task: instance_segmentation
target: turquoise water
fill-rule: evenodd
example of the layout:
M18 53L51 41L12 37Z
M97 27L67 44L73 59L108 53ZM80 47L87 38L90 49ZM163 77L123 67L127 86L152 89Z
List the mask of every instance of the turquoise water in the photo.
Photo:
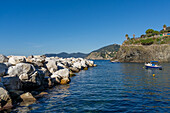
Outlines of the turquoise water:
M66 112L64 113L73 112L152 112L150 113L157 112L170 112L170 64L166 63L162 65L164 70L147 70L143 68L144 63L117 63L115 64L108 61L94 61L99 66L91 68L86 71L82 71L79 73L77 73L77 76L71 78L72 82L68 85L60 85L46 91L50 93L42 98L38 99L36 103L25 107L18 107L12 110L15 112ZM151 76L155 73L155 77Z

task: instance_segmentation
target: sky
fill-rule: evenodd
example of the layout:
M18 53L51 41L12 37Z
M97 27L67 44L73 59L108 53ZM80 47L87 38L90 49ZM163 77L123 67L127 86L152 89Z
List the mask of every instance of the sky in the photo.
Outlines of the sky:
M170 0L0 0L0 54L9 55L41 55L47 53L52 53L69 52L67 53L79 52L88 53L92 51L111 44L122 44L125 39L125 33L132 37L134 33L138 38L141 34L145 34L145 31L150 28L156 30L161 30L164 24L170 27Z

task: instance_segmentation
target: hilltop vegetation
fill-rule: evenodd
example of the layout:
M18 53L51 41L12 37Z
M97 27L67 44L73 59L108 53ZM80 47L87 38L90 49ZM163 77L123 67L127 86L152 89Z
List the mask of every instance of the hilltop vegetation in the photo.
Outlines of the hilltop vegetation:
M160 44L170 44L170 36L160 36L158 37L153 37L139 38L134 38L124 41L123 45L132 45L130 44L139 45L145 45Z
M101 48L97 50L91 52L86 58L89 59L98 59L102 60L106 59L110 59L114 57L115 57L115 56L118 51L120 47L120 45L116 44L111 44L113 45L109 45Z
M127 40L124 41L123 45L132 45L130 44L137 45L145 45L160 44L170 44L170 27L166 27L166 25L163 25L163 28L165 28L160 31L156 31L152 29L147 29L145 33L147 34L143 34L139 37L135 38L135 35L133 35L133 38L128 37L128 34L125 35Z

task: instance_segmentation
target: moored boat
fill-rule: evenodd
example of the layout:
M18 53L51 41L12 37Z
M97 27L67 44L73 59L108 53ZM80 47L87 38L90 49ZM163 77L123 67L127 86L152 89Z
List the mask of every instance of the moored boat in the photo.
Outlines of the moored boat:
M146 69L151 68L159 69L162 70L162 66L158 65L158 61L150 61L149 63L145 63L145 67Z

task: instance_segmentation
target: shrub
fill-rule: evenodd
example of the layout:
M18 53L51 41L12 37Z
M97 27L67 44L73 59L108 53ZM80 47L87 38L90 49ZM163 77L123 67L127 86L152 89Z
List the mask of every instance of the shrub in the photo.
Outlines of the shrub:
M141 44L144 45L149 45L153 44L154 40L152 39L148 39L144 40L141 40Z

